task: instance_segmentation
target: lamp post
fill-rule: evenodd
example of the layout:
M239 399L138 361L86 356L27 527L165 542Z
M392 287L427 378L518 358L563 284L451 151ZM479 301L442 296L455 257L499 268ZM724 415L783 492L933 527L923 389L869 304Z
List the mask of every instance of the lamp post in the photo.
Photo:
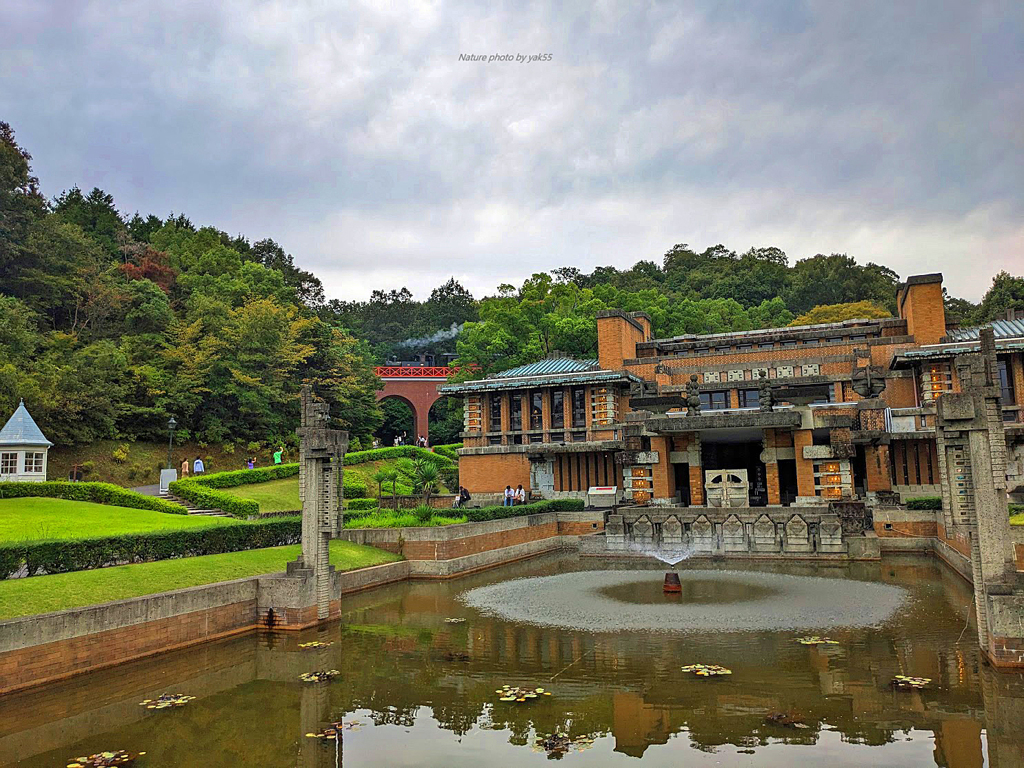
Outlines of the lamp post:
M171 416L167 424L169 431L169 442L167 464L167 469L172 469L172 457L174 433L177 423L173 416Z

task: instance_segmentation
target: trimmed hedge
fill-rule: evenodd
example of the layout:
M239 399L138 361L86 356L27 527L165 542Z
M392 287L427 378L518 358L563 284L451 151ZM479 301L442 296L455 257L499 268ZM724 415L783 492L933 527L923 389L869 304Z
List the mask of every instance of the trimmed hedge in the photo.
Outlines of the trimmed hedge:
M211 488L191 478L170 482L169 489L172 494L186 500L202 509L218 509L236 517L245 518L259 515L259 506L257 501L242 498L215 488Z
M440 467L454 462L448 456L415 446L393 446L356 452L346 454L344 464L349 465L355 465L369 462L401 458L422 458L434 460Z
M530 503L523 505L510 507L500 506L491 506L474 509L457 510L466 515L469 522L480 522L528 515L562 511L581 511L585 508L583 500L577 499L556 499Z
M355 498L348 502L346 510L346 516L352 511L372 509L376 508L379 504L378 500L374 498Z
M463 443L453 443L455 444L437 445L432 447L432 451L437 455L447 458L453 462L459 462L459 457L458 450L463 447Z
M299 518L291 517L207 528L124 535L72 541L13 543L0 545L0 579L6 579L26 567L29 575L58 573L99 568L108 566L223 553L293 544L301 541L301 522Z
M291 477L299 474L299 463L290 463L257 468L228 471L186 478L181 478L212 488L225 488L264 482Z
M920 497L907 499L905 506L909 510L942 510L942 501L941 497Z
M178 504L153 496L148 496L110 483L53 481L41 482L15 482L0 482L0 498L44 497L87 502L138 509L146 509L171 514L186 514L186 510Z

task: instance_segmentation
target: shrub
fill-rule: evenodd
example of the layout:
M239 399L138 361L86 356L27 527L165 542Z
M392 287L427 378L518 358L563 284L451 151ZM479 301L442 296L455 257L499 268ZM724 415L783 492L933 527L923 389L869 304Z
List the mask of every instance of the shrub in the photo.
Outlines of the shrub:
M909 510L942 510L942 501L941 497L920 497L907 499L905 507Z
M79 468L83 475L88 475L94 471L95 465L93 461L86 461L79 464Z
M352 465L376 461L395 459L404 457L409 459L422 457L432 459L440 466L453 462L450 458L433 453L426 449L411 445L407 446L394 446L346 453L345 464Z
M186 510L178 504L153 496L147 496L113 484L93 482L74 483L61 481L50 481L46 482L0 482L0 498L46 497L89 502L139 509L147 509L172 514L186 514Z
M492 506L466 510L465 515L470 522L478 522L516 517L526 515L563 511L581 511L585 508L583 500L575 499L556 499L536 502L514 507Z
M411 510L412 514L420 524L428 523L434 517L434 511L431 507L424 505Z
M377 499L371 498L356 498L348 502L346 512L347 515L351 511L376 509L378 505Z
M235 444L227 442L222 445L222 452L226 454L230 455L234 454L235 450Z
M127 461L129 454L129 445L122 443L112 451L112 458L116 464L122 464Z
M141 467L138 463L134 463L130 464L127 470L127 477L132 480L136 479L142 471Z
M444 466L439 468L439 477L442 484L451 492L457 492L459 487L459 472L457 466Z
M433 452L450 460L457 463L459 459L458 450L463 447L463 443L453 443L455 444L437 445L432 447Z
M1016 503L1008 503L1009 513L1012 516L1024 512L1024 504Z
M260 442L256 441L250 441L246 447L248 453L253 454L257 454L261 450L262 446Z
M14 543L0 545L0 579L6 579L26 566L29 575L59 573L97 568L113 565L215 554L298 543L301 538L301 520L295 517L206 528L124 535L74 541Z
M259 506L257 501L240 498L200 482L201 479L191 478L185 478L170 483L169 489L172 494L186 500L196 506L203 509L218 509L236 517L251 517L259 515Z

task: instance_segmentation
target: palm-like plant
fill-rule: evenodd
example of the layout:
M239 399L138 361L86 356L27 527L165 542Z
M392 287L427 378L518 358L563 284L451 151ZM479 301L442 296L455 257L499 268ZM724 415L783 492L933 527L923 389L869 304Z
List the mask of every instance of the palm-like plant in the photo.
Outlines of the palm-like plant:
M439 472L436 464L429 461L424 461L419 464L416 469L416 481L418 486L424 497L425 502L429 507L429 501L431 494L437 491L439 480Z
M396 468L390 467L385 470L387 477L386 475L385 482L391 482L392 486L392 493L394 510L397 512L398 508L397 483L400 477L400 473Z
M381 468L372 475L372 480L378 484L378 501L382 496L382 490L384 483L389 482L391 478L387 468Z

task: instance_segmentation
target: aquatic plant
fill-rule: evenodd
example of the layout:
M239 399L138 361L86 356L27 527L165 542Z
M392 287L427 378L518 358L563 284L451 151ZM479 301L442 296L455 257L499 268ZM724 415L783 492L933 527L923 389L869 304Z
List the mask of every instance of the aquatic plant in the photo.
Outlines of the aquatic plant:
M337 670L323 670L321 671L309 672L299 675L300 679L305 682L317 683L330 681L334 677L341 673Z
M312 642L300 643L299 646L300 648L307 649L307 648L312 649L324 648L329 647L333 645L333 641L324 642L318 641L310 641Z
M840 642L826 637L812 636L806 636L804 637L795 638L795 642L808 646L825 644L830 645L838 645Z
M342 731L354 731L359 730L361 726L361 722L357 720L347 722L343 721L336 721L329 724L329 726L319 733L308 733L304 735L309 738L316 738L324 740L336 740Z
M449 617L445 619L445 623L454 624L458 624L463 623L467 620L465 618L455 617Z
M494 691L501 695L499 700L505 702L516 702L520 703L537 698L541 696L549 696L552 694L541 687L516 687L505 685L500 689Z
M134 764L138 757L146 754L146 752L132 753L125 750L118 750L114 751L106 751L90 755L73 758L66 768L106 768L112 766L130 766Z
M806 729L810 727L805 723L803 718L800 714L792 712L771 712L765 717L764 722L771 725L777 725L797 729Z
M575 737L571 737L566 733L537 735L533 748L534 752L546 752L550 759L558 759L572 751L582 751L593 747L595 739L592 734L585 734Z
M730 669L717 665L692 664L681 668L683 672L692 673L700 677L709 677L731 675L732 671Z
M924 688L931 683L931 678L916 677L901 675L896 675L891 683L894 688L912 690L919 690Z
M142 706L146 706L147 709L162 709L183 707L196 697L182 694L163 694L156 699L147 699L139 703Z

